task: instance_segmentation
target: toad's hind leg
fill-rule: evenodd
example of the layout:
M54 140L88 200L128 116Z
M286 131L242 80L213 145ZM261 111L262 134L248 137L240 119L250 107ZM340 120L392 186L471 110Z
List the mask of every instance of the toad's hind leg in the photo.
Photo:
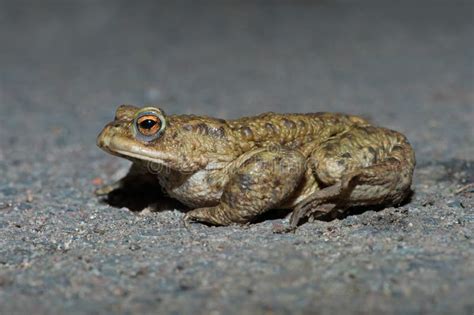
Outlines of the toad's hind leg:
M399 204L409 195L415 161L414 152L404 136L391 130L373 127L360 127L352 130L338 137L325 142L313 152L311 160L314 171L314 175L320 183L326 187L310 195L300 202L295 208L290 219L290 229L295 229L302 218L316 214L320 214L337 209L343 209L354 206L381 205Z
M184 218L185 222L194 221L207 223L215 225L228 225L234 223L242 224L250 222L259 215L283 202L297 187L304 173L304 158L300 152L282 148L276 150L260 149L250 153L247 158L231 167L229 180L225 186L219 205L212 207L198 208L187 213Z

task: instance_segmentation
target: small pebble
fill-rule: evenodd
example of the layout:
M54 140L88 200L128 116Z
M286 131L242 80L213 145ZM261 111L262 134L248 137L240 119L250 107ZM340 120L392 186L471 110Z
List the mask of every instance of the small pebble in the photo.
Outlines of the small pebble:
M92 184L96 186L100 186L103 185L103 180L99 177L95 177L97 178L92 179Z
M12 205L12 203L8 202L0 202L0 210L6 209L11 207Z
M453 200L451 200L447 201L447 206L454 208L464 208L464 206L459 200L455 199Z
M135 251L141 249L141 247L137 244L131 244L129 247L130 250Z

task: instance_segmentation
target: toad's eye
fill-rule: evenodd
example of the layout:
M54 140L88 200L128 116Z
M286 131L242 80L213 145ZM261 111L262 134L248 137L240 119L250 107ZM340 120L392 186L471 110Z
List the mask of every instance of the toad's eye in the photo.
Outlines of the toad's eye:
M138 118L136 124L137 124L137 128L140 133L146 136L150 136L156 134L160 129L160 120L157 116L151 115L145 115Z
M139 114L135 120L135 128L139 137L146 141L151 141L157 138L164 129L164 117L163 117L157 113L149 112Z

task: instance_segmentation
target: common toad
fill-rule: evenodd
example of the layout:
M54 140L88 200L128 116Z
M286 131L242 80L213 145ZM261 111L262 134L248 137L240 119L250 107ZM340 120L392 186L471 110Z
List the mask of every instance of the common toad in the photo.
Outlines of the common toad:
M264 212L279 208L293 209L289 229L295 229L304 217L315 218L356 206L393 205L401 203L409 194L415 163L415 154L405 136L395 131L371 125L368 121L360 117L336 113L285 114L269 113L232 120L226 120L203 116L187 115L166 115L161 108L153 107L139 108L123 104L116 111L115 119L104 127L97 140L98 146L107 152L133 161L128 175L117 183L103 187L97 191L97 195L104 195L121 186L127 179L153 175L167 194L193 209L184 215L185 222L197 221L215 225L243 224L251 222Z

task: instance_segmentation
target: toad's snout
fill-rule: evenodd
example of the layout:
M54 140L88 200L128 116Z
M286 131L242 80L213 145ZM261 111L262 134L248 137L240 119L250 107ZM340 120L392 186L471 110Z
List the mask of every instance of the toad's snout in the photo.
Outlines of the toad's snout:
M118 125L115 121L107 124L102 130L97 137L96 143L98 147L105 149L108 149L110 144L110 140L116 129L118 128L119 124Z

